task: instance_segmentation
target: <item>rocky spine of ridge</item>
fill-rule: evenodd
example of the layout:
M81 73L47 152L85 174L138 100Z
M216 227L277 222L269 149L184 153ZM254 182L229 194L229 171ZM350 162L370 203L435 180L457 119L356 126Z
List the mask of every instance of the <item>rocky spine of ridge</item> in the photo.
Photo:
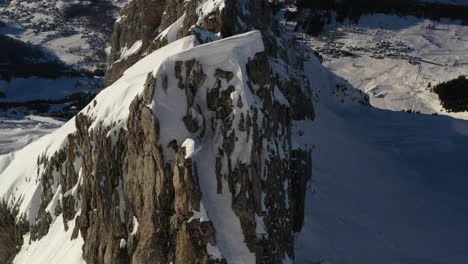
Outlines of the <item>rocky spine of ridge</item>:
M181 26L176 33L177 38L188 36L190 27L198 23L198 27L203 30L208 30L212 32L220 32L222 24L220 20L220 12L223 10L215 9L212 14L206 14L202 21L198 22L199 18L197 14L200 4L203 2L199 0L192 1L176 0L144 0L140 1L130 1L123 9L119 18L115 24L110 42L110 50L107 59L107 67L105 83L107 87L121 77L124 71L148 53L167 44L167 38L163 38L157 39L157 36L183 16L185 17ZM122 49L130 47L138 41L142 42L141 48L126 59L121 59ZM218 0L214 2L222 2Z
M191 220L194 211L200 211L200 200L203 194L200 190L198 174L208 172L197 170L196 162L185 158L185 148L180 146L180 142L173 144L175 157L164 157L160 140L158 119L148 107L153 99L156 80L149 74L144 94L132 103L126 130L119 130L115 142L107 135L114 132L111 127L100 127L90 131L91 119L81 113L76 119L77 133L69 136L68 145L50 159L39 160L44 170L41 181L44 189L38 216L31 232L32 240L39 239L46 234L52 217L44 209L52 200L53 189L60 185L63 198L55 210L55 216L63 214L65 227L70 220L76 220L74 236L81 234L84 239L83 256L88 263L150 263L156 259L165 263L225 263L224 259L212 259L206 249L208 244L216 246L216 231L210 221ZM255 255L257 263L282 263L283 259L294 256L294 232L299 232L302 226L306 184L310 176L311 157L308 151L291 149L291 109L275 101L270 86L272 82L265 53L260 53L246 65L252 87L263 104L263 109L251 105L252 112L245 116L241 115L238 123L234 122L235 118L234 109L239 107L240 99L235 104L230 96L231 88L222 87L220 82L227 82L232 76L230 72L216 71L215 77L221 86L212 88L206 96L207 106L213 113L212 118L202 123L193 120L184 122L188 130L202 136L208 130L217 137L222 136L224 142L215 158L218 192L227 187L232 195L232 209L240 220L246 245ZM176 70L176 75L181 81L181 87L170 87L166 89L185 89L189 105L196 94L189 95L200 86L206 77L203 72L203 66L194 61L180 61L186 71ZM237 141L234 127L243 132L252 134L254 141L251 150L251 164L227 164L228 168L222 168L223 160L228 160L237 144L246 144ZM262 219L266 229L261 237L257 235L258 217ZM78 172L74 166L77 159L82 164ZM266 154L264 145L267 141L269 146Z
M168 37L159 35L165 30L176 23L179 19L183 19L175 30L175 38L179 39L188 35L196 35L202 43L206 41L200 34L220 34L223 38L246 32L253 28L260 29L268 29L273 24L268 1L260 0L249 1L223 0L204 1L198 0L187 1L183 0L142 0L140 1L130 1L123 9L119 18L115 23L110 42L109 54L107 58L108 67L106 73L106 87L120 78L125 70L148 53L168 44ZM121 59L122 49L130 47L138 41L142 42L141 49L125 59Z
M227 37L257 29L262 31L266 49L266 53L270 61L280 62L272 71L274 81L288 100L293 106L293 120L301 120L305 118L314 119L314 112L312 104L312 92L309 82L308 77L300 73L304 66L304 51L300 44L288 36L283 27L274 19L270 2L266 0L216 0L212 1L194 0L190 1L180 0L144 0L129 2L123 9L120 17L115 24L111 39L110 53L107 59L107 67L105 81L106 87L121 77L124 71L144 56L157 49L168 44L167 37L161 34L169 27L182 20L179 26L176 30L175 39L179 39L188 35L195 35L200 43L205 43L220 37ZM124 59L121 58L122 50L133 46L138 41L143 42L138 51ZM279 68L290 73L288 77L283 76L274 71ZM207 9L207 3L213 6Z
M231 97L234 87L229 84L234 77L233 72L218 69L208 75L205 71L206 66L195 60L176 61L173 67L178 86L168 86L166 77L159 80L148 74L143 95L135 98L131 106L125 129L116 125L92 127L93 118L84 111L75 118L77 132L70 134L63 148L49 159L45 156L37 160L42 190L40 206L31 229L31 241L39 240L47 234L53 219L62 214L65 228L69 228L70 221L75 221L73 237L82 236L84 240L83 256L87 263L151 263L156 260L162 263L226 263L225 256L218 256L209 250L218 244L215 225L209 219L202 221L193 218L194 212L201 212L203 194L199 176L209 173L199 167L196 160L187 156L181 142L170 142L171 154L165 153L159 117L150 107L154 100L158 80L164 90L179 89L184 90L188 111L182 121L188 131L201 140L209 136L223 140L213 158L218 193L232 195L232 209L240 221L243 236L248 249L255 257L257 263L281 263L289 258L294 259L294 233L300 231L303 223L306 186L311 174L311 157L309 149L292 149L292 121L315 117L307 77L298 73L303 65L301 55L294 53L294 41L276 36L280 32L270 16L267 1L226 1L226 5L207 14L201 19L196 12L203 1L130 1L122 13L123 21L115 25L111 48L116 51L137 39L143 40L142 49L135 55L119 63L115 53L110 55L107 79L110 83L143 56L165 42L159 38L159 44L153 41L162 27L170 25L185 14L185 19L177 34L177 38L190 34L222 33L224 37L241 33L257 25L261 29L271 26L274 30L262 33L266 51L258 53L245 65L238 65L246 70L247 88L256 98L256 104L246 105L244 99ZM253 138L253 143L249 149L250 162L231 162L234 150L245 144L239 140L240 134ZM199 94L207 79L215 79L217 84L209 88L204 96ZM279 89L290 103L279 103L274 89ZM61 192L61 197L53 210L49 207L57 197L56 192ZM289 76L279 75L278 68L291 72ZM245 106L248 112L239 112Z

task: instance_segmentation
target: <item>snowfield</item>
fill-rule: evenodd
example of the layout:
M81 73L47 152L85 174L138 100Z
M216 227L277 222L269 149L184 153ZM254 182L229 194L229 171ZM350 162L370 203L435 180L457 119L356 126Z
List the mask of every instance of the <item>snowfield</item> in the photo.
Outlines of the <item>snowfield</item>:
M47 117L33 116L27 116L20 119L0 118L0 155L7 154L18 150L29 144L42 136L50 133L63 125L63 122Z
M196 59L205 66L204 71L209 76L213 76L216 69L221 68L234 71L239 78L232 82L240 89L237 94L248 92L246 80L239 77L246 75L245 68L240 69L237 65L247 65L248 59L264 49L261 33L256 31L198 46L195 37L191 36L176 41L150 54L127 70L122 78L104 90L81 112L94 119L91 129L101 126L114 125L116 129L125 127L131 102L143 92L145 82L149 73L162 81L161 75L174 69L174 61ZM18 151L0 156L0 197L11 203L19 202L20 214L24 213L31 224L35 222L42 192L41 177L41 167L37 165L38 158L43 155L50 157L62 148L67 142L68 135L76 131L75 117L54 132L42 137ZM210 246L209 251L216 257L220 252L230 263L254 263L255 255L249 251L243 240L243 235L239 220L231 207L231 193L226 189L221 196L217 194L213 152L218 149L217 138L206 137L203 148L195 147L191 158L196 160L200 170L213 172L200 178L201 188L203 192L202 205L216 229L217 246ZM63 220L59 217L53 216L52 228L45 238L38 242L29 243L28 235L25 235L25 242L14 263L21 264L33 259L39 264L70 263L82 263L81 257L74 253L81 251L82 240L70 240L71 232L63 233ZM154 113L160 117L161 131L161 139L170 141L175 137L180 143L192 136L183 125L180 117L186 109L179 107L185 98L184 92L178 89L169 89L167 93L163 90L162 85L158 82L152 107ZM233 162L246 159L246 154L249 144L243 144L239 150L238 143L232 156ZM60 185L54 187L54 198L47 208L52 212L61 196ZM172 87L176 87L175 74L169 74L168 84ZM215 78L206 82L203 88L214 87ZM203 100L205 92L199 92L198 100ZM251 95L246 94L246 100L257 100ZM55 246L51 248L45 241L54 241ZM70 256L56 253L70 251ZM165 141L160 144L166 146ZM171 151L169 147L164 151Z
M332 87L327 88L327 81L314 79L314 87L321 94L315 105L317 120L297 122L296 129L299 135L297 145L314 145L312 181L309 186L304 228L296 244L297 263L315 263L338 264L347 263L378 264L439 264L468 263L468 194L465 189L468 183L468 121L453 117L468 118L467 113L448 113L441 111L438 98L426 88L428 81L434 84L468 73L468 66L460 62L468 62L468 27L449 22L435 23L412 18L378 15L364 17L358 26L343 26L338 29L345 33L336 40L351 46L373 46L383 40L393 43L402 42L415 49L408 54L449 66L440 66L424 63L413 65L404 60L391 58L373 59L365 51L358 57L331 58L325 56L325 65L346 79L357 88L367 93L374 108L340 103ZM400 111L406 109L414 109L429 114L412 114ZM311 40L312 45L319 47L323 44L322 40ZM433 31L426 28L429 23L436 26ZM430 112L435 112L446 115L432 116Z
M464 119L468 119L468 113L449 113L443 109L437 95L430 88L439 83L454 79L461 75L468 75L468 26L463 26L459 22L447 21L436 22L412 17L403 17L377 14L362 16L358 24L332 25L319 37L305 40L317 50L329 51L331 46L335 51L348 51L355 55L351 57L328 55L324 54L324 65L340 76L349 81L353 86L369 95L371 104L376 107L395 111L412 110L427 114L435 113Z
M465 189L468 183L467 175L468 167L468 121L460 120L445 116L420 115L354 106L343 106L339 103L322 101L316 105L317 117L315 121L298 123L296 129L305 133L297 144L310 144L314 145L312 182L309 187L304 228L296 243L297 263L310 263L415 264L447 264L468 262L468 202L468 195Z
M108 4L107 9L98 17L94 16L97 22L90 22L86 15L92 14L93 7L87 9L88 14L78 10L76 15L73 12L80 7L71 7L71 12L67 15L67 9L71 5L75 4L92 5L92 2L84 1L69 1L59 0L33 1L11 0L4 3L0 2L0 21L5 22L4 26L0 25L0 33L28 43L39 45L61 61L69 65L72 65L78 68L85 68L91 70L95 69L98 64L103 62L97 57L96 52L104 48L107 41L109 32L105 33L111 26L113 21L117 16L119 11L128 0L103 0L96 2L94 8L100 4L103 5ZM92 23L99 23L105 28L98 28ZM82 13L86 16L81 16L77 14Z
M59 216L50 228L48 235L38 241L35 241L30 244L28 243L29 239L29 235L25 235L24 241L26 241L20 253L15 258L14 263L55 263L78 264L87 264L82 257L81 245L84 243L83 239L80 234L77 239L70 241L74 227L74 222L71 222L68 231L64 231L62 216Z
M30 223L34 223L40 202L41 188L40 180L36 180L38 176L38 165L35 161L43 154L49 157L56 153L66 142L68 135L76 131L75 117L53 132L40 138L19 151L0 156L0 197L14 203L18 197L23 197L20 206L20 212L26 214ZM99 103L90 115L94 115L98 119L110 122L124 121L128 114L131 101L143 91L144 83L148 73L159 66L166 57L194 46L194 37L187 37L163 48L158 50L146 57L128 70L122 78L99 94L95 100ZM39 264L57 264L65 262L69 263L82 263L81 254L61 255L56 256L57 252L80 252L84 240L70 240L72 232L64 233L63 220L59 217L54 219L51 230L43 240L29 244L28 234L25 236L23 248L13 263L24 264L33 259ZM28 139L21 138L19 142L10 147L10 149L20 149L20 143ZM61 243L53 242L57 246L52 248L44 241L57 241ZM94 107L92 102L84 111Z
M358 56L352 57L325 55L324 68L315 57L307 58L305 72L309 76L314 94L316 119L295 122L292 147L313 146L313 172L308 188L304 226L296 241L296 263L347 264L441 264L468 263L468 177L468 120L468 113L448 113L443 111L436 95L430 91L428 84L433 85L468 73L468 27L446 21L438 23L409 17L375 15L363 17L357 26L347 25L328 30L328 35L306 41L314 48L330 47L329 39L344 43L333 48L354 52ZM232 195L224 187L222 194L217 194L214 156L222 139L207 134L202 140L193 136L180 121L188 110L198 119L196 110L209 117L207 109L186 109L186 96L181 89L164 89L163 80L166 73L166 86L177 87L174 70L176 61L185 61L195 58L202 64L207 77L220 68L234 73L232 99L245 100L244 106L256 104L258 99L247 89L244 64L264 49L261 32L255 31L202 45L193 36L185 37L151 53L127 70L121 79L102 91L81 113L93 119L91 129L101 126L113 126L115 130L125 129L131 102L143 93L148 73L157 79L151 110L159 117L161 145L165 154L173 150L168 146L171 141L184 142L187 156L194 160L201 171L210 172L198 177L202 194L200 212L195 212L194 219L211 220L216 230L217 246L208 244L207 250L213 258L224 256L229 263L255 263L255 256L246 246L239 220L232 209ZM20 212L25 214L30 223L34 223L40 202L42 189L37 161L41 155L52 156L67 143L67 136L76 131L74 118L64 124L50 119L31 116L26 120L0 119L0 198L19 203ZM29 243L29 233L23 237L25 242L13 263L59 264L63 263L84 264L81 254L82 238L70 240L74 222L65 232L62 216L54 216L49 233L39 241ZM238 141L231 157L233 163L250 161L251 136L238 132ZM380 58L374 51L378 44L403 49L397 54ZM194 99L203 102L208 88L214 86L214 79L207 79ZM372 107L361 105L355 100L360 94L355 88L369 95ZM52 211L61 195L60 185L53 188L54 198L48 208ZM275 100L287 105L288 101L276 87L274 93ZM424 113L417 115L401 111L410 109ZM138 232L138 219L134 218L134 233ZM137 43L126 51L130 53L138 49ZM238 107L235 111L247 111L246 107ZM257 234L265 232L259 224ZM289 258L283 263L293 263ZM257 223L264 221L258 216Z

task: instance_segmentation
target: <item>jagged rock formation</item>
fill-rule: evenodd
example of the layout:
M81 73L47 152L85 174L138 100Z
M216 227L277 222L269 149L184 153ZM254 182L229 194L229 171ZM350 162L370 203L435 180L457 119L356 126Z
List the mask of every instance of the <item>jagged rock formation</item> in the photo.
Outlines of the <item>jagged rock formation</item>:
M190 35L195 35L200 43L231 36L249 31L253 28L263 30L271 28L273 22L268 1L261 0L247 1L223 0L206 1L198 0L191 1L177 0L170 1L166 0L145 0L143 1L131 1L123 9L120 17L115 24L111 40L111 49L107 60L109 65L106 74L106 84L110 85L120 77L126 69L147 54L177 39ZM140 40L142 43L141 47L129 56L122 60L122 51L131 47Z
M51 225L62 218L65 230L73 228L73 239L83 237L83 258L88 263L270 263L282 263L294 258L294 233L300 231L303 223L306 186L311 174L311 157L309 148L293 148L293 121L314 117L309 79L303 71L305 58L300 46L287 36L277 37L282 30L270 17L267 1L131 1L123 10L121 20L116 24L112 41L107 80L112 84L78 115L57 132L33 145L37 161L33 169L17 174L18 160L7 157L0 158L1 175L18 175L18 179L7 183L10 198L21 194L20 207L28 216L31 228L28 242L33 244L48 235ZM250 30L249 25L274 28L269 32L261 33L256 31L212 42L201 46L196 45ZM22 194L21 189L35 189L35 194ZM35 206L31 201L40 196L40 203ZM126 56L122 57L121 47L126 47ZM26 155L28 149L17 155Z
M124 9L120 19L116 22L111 40L111 46L106 75L106 85L110 85L123 75L125 70L147 54L177 39L190 35L196 36L199 43L202 43L247 32L253 29L262 30L268 57L272 59L274 66L273 72L277 84L286 97L293 105L294 119L298 120L306 118L313 119L314 115L311 98L312 94L307 76L302 75L296 70L303 70L304 52L297 42L286 34L277 21L272 18L270 3L264 0L245 1L227 0L203 1L186 1L180 0L174 1L131 1ZM141 46L128 56L121 56L130 48L141 41ZM295 71L287 77L275 71Z
M204 18L198 18L199 6L204 1L188 1L178 0L174 1L160 0L145 0L143 1L132 1L124 7L119 18L115 24L111 40L111 46L110 53L107 60L108 64L106 75L106 85L110 85L119 78L120 78L125 70L139 60L142 56L163 46L176 39L189 35L190 26L197 24L200 29L211 29L215 33L220 32L219 28L222 24L218 19L224 5L224 1L215 1L214 7L212 7L214 14L202 14L210 17ZM122 57L122 51L131 47L140 40L142 46L128 57Z
M23 217L18 214L18 209L16 206L12 206L8 205L5 201L0 201L0 263L9 263L11 262L23 243L23 235L28 232L29 228L29 224L25 222Z

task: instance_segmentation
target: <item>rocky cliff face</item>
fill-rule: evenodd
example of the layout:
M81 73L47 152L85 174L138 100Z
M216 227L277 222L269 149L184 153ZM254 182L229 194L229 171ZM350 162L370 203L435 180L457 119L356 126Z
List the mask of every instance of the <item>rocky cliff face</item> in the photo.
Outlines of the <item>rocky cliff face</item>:
M306 118L313 119L312 94L307 77L297 72L304 69L304 52L302 47L286 33L276 20L272 18L270 3L264 0L243 1L229 0L222 0L206 1L198 0L190 1L176 0L172 1L160 0L149 0L147 1L132 1L124 7L120 17L115 24L111 40L110 53L107 60L106 85L110 85L122 76L123 72L140 59L151 52L176 40L189 35L196 36L199 43L203 43L247 32L253 29L261 30L266 44L266 55L275 64L272 70L273 78L286 97L293 105L294 119L298 120ZM140 42L136 47L130 55L126 51ZM285 76L284 71L295 73Z
M56 133L65 135L58 145L40 142L45 150L39 150L34 169L22 174L26 186L37 188L37 194L14 200L28 216L31 228L28 243L34 243L49 235L50 227L59 219L63 219L64 229L73 228L73 238L83 237L82 249L86 263L281 263L294 259L294 234L302 229L306 187L311 171L311 157L309 148L293 148L294 136L292 130L294 120L313 119L312 93L307 75L301 73L305 63L301 47L286 37L277 37L282 30L270 17L267 1L173 1L145 0L128 2L114 28L107 77L109 87L64 128ZM3 175L14 174L15 161L7 161L7 166L0 171ZM262 33L256 31L236 36L255 27L273 30ZM30 200L40 196L40 205L32 208Z
M120 17L115 24L111 39L110 51L107 61L109 65L106 74L106 84L110 85L123 75L125 70L147 54L177 39L190 35L196 35L200 44L224 37L228 37L255 29L266 30L272 27L273 22L271 15L268 1L260 0L249 1L221 0L206 1L202 0L187 1L181 0L143 0L143 1L130 1L123 9ZM129 56L121 56L132 46L139 41L143 44Z
M29 231L29 226L22 216L18 215L18 208L10 205L4 201L0 201L0 263L11 263L15 255L19 250L24 241L23 240L23 235Z

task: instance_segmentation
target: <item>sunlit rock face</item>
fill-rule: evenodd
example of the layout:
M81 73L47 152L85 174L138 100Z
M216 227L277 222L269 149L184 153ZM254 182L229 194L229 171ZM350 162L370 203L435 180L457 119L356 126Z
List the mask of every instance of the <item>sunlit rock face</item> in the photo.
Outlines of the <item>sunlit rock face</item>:
M310 148L293 148L293 120L314 119L309 79L299 70L304 66L305 50L292 39L281 35L282 29L271 17L268 1L131 1L124 8L114 27L106 76L108 87L80 113L63 127L31 147L34 158L31 168L14 172L24 185L37 190L34 195L11 201L21 204L20 212L26 214L32 229L26 236L32 244L48 238L58 222L71 235L71 240L82 241L82 258L89 263L282 263L294 259L294 233L300 231L303 223L306 186L311 170ZM2 173L12 173L17 161L7 161ZM31 207L33 199L39 203Z

